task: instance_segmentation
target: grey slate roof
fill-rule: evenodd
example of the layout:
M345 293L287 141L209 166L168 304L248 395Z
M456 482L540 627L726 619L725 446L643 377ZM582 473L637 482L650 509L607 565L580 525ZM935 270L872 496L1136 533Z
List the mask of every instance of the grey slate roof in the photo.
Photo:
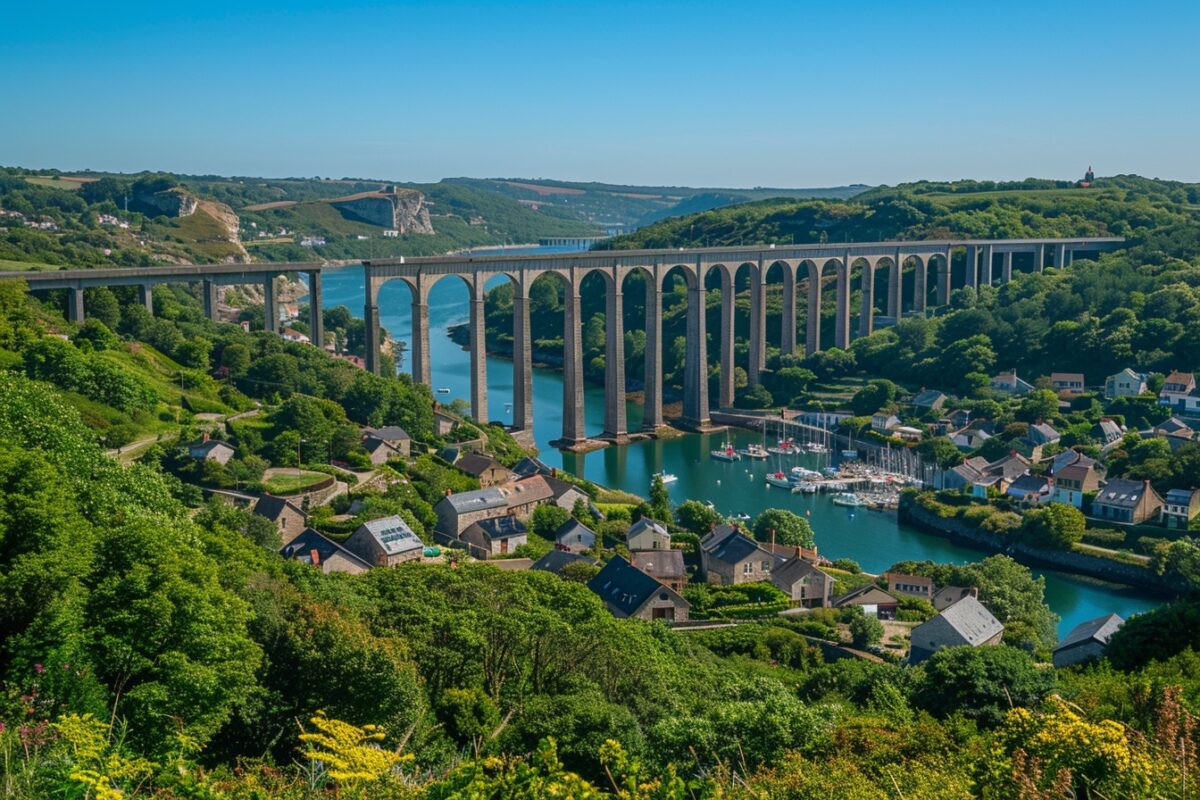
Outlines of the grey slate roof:
M1038 494L1048 492L1049 488L1049 481L1045 476L1026 475L1022 475L1012 482L1007 491L1008 494Z
M473 523L470 527L477 528L485 533L490 540L498 540L527 535L528 531L525 525L515 518L510 516L502 516L483 520Z
M772 571L772 581L778 585L782 584L789 586L810 575L817 574L828 575L799 556L794 556Z
M976 598L968 595L945 609L938 615L914 629L913 635L927 626L936 626L933 630L940 646L953 646L965 644L977 646L987 641L1003 631L1004 627Z
M918 393L913 399L911 405L932 408L937 404L939 400L944 401L947 395L937 390L927 389Z
M726 524L718 524L707 534L701 539L701 548L706 551L711 551L717 547L727 539L740 531L737 526Z
M534 570L551 572L557 575L561 575L563 568L570 564L581 562L592 564L596 563L591 559L582 555L556 549L549 552L535 562L530 568Z
M521 477L527 477L537 474L551 475L552 469L539 460L532 457L525 457L518 462L512 467L512 471Z
M611 607L622 616L630 616L657 592L671 592L668 587L633 566L621 556L614 556L588 583L588 587ZM685 607L689 607L686 601L679 597L679 602Z
M455 463L455 467L460 470L475 477L480 477L487 471L494 468L504 469L502 465L497 461L489 456L473 453L469 453L464 455Z
M387 442L401 441L410 439L409 435L402 427L391 425L369 431L374 437Z
M1182 505L1186 506L1190 504L1194 491L1190 489L1171 489L1166 493L1165 500L1168 503L1174 505Z
M1093 500L1104 505L1125 508L1135 508L1146 490L1145 484L1141 481L1118 478L1113 478L1103 487Z
M582 523L572 517L562 524L555 532L555 541L561 543L577 535L576 541L582 544L586 547L590 547L596 540L596 533Z
M387 555L391 556L424 547L423 543L403 519L398 516L390 516L364 522L361 527L366 529L376 541Z
M682 551L673 549L669 550L648 550L631 552L632 563L636 568L661 581L680 580L685 579L687 574Z
M726 538L709 551L712 558L731 564L735 564L754 554L761 549L756 541L741 533L736 534ZM779 556L762 550L764 556L772 559L773 563L782 560Z
M272 495L262 495L255 504L253 513L276 522L286 509L290 507L294 512L303 515L303 511L297 506L285 498Z
M668 535L666 528L655 520L645 517L643 517L631 525L626 534L627 538L631 537L641 532L647 528L650 528L663 535Z
M494 486L482 489L448 495L438 503L448 503L455 512L462 514L508 506L508 502L503 492Z
M1088 642L1095 641L1106 645L1109 639L1124 623L1124 619L1115 613L1089 620L1079 624L1063 639L1055 650L1057 652Z

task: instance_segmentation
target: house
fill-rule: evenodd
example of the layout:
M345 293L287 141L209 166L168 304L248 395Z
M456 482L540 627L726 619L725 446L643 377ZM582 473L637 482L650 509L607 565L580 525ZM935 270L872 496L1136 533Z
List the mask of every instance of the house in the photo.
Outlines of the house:
M919 663L943 648L959 646L977 647L998 644L1003 636L1004 626L973 596L966 596L946 608L937 615L912 630L909 663Z
M678 592L682 591L687 582L687 574L682 551L672 549L660 550L639 551L635 550L630 552L630 563L636 568Z
M923 389L915 395L911 401L911 405L920 410L925 411L940 410L947 400L947 396L940 391L927 389Z
M1124 430L1111 418L1103 417L1091 429L1091 436L1094 438L1104 447L1117 443L1124 435Z
M497 487L488 488L447 495L435 505L434 510L438 517L438 531L457 539L470 524L481 520L508 515L508 499Z
M953 429L958 430L964 428L970 424L970 411L965 409L956 409L946 416Z
M1015 370L1003 372L990 378L990 388L995 391L1011 395L1021 395L1027 393L1035 388L1032 384L1018 377Z
M934 593L931 601L937 611L942 611L967 596L978 598L978 589L973 587L945 586L937 589Z
M904 441L915 442L919 442L922 438L923 434L921 430L914 427L900 425L891 430L892 435L897 437Z
M834 608L841 608L853 605L860 606L866 615L876 617L882 620L891 620L895 618L899 600L873 583L871 583L833 599L832 604Z
M371 439L382 441L401 454L405 459L411 455L411 438L407 432L399 426L392 425L374 429L368 428L364 430L364 440Z
M1050 381L1052 389L1061 395L1074 395L1081 394L1085 391L1084 376L1082 373L1069 373L1055 372L1050 374Z
M307 528L285 545L279 552L285 559L298 561L321 569L323 573L340 572L355 574L365 572L371 568L371 564L311 528Z
M305 526L306 516L302 509L287 499L270 495L264 495L258 499L253 508L253 513L263 517L275 523L281 535L281 541L287 542L303 532Z
M221 440L210 438L209 434L204 433L198 441L189 445L189 456L196 460L213 461L222 465L226 464L236 455L236 449L231 445Z
M424 544L403 519L398 516L389 516L365 522L344 542L344 547L365 561L375 566L388 567L415 560L419 560L423 555Z
M572 553L564 550L552 550L532 564L530 569L536 571L546 571L561 576L564 568L572 564L580 563L592 565L596 563L593 559L576 553Z
M306 343L311 343L311 340L309 336L293 328L288 327L283 329L281 336L288 341Z
M1053 474L1052 502L1065 503L1082 509L1084 496L1098 491L1103 475L1097 464L1092 459L1084 457L1087 463L1072 463L1057 470Z
M952 443L957 447L963 450L972 451L977 449L982 446L985 442L994 437L987 431L980 428L968 428L958 432L951 437Z
M538 459L531 457L525 457L515 464L511 470L517 478L523 478L538 474L547 475L553 474L553 470Z
M507 483L515 477L514 473L489 456L476 453L469 453L460 457L454 465L456 469L478 479L482 488L501 485Z
M507 555L528 542L528 531L525 525L511 515L478 520L464 529L460 536L462 540L483 550L490 556Z
M635 522L628 530L626 544L631 551L666 550L671 548L671 538L664 526L652 519L644 517Z
M1167 439L1173 450L1185 443L1190 442L1193 438L1195 433L1192 427L1177 417L1173 416L1154 427L1149 433L1154 437Z
M1110 400L1120 397L1141 395L1147 391L1146 376L1129 368L1125 368L1120 372L1107 377L1105 383L1105 399Z
M951 489L962 488L969 489L970 495L978 497L986 497L988 489L994 488L999 492L1004 492L1010 484L1020 476L1028 473L1030 461L1014 451L993 462L988 462L981 456L964 459L963 463L949 470L946 475L945 487Z
M872 415L871 422L871 428L872 430L889 436L893 429L899 427L901 423L898 417L889 411L881 410Z
M1030 505L1038 505L1048 502L1053 492L1054 481L1046 476L1032 475L1023 475L1016 479L1005 489L1003 493L1023 504Z
M1086 621L1076 626L1053 651L1053 663L1056 668L1061 668L1091 660L1096 660L1103 656L1110 638L1124 623L1123 618L1116 614L1111 614Z
M1194 374L1175 371L1167 376L1159 395L1159 404L1167 406L1177 413L1181 413L1194 415L1200 412L1200 397L1197 393L1197 386Z
M522 517L530 515L537 506L554 502L554 492L549 483L549 478L542 475L535 475L508 484L500 490L507 499L510 514Z
M1126 524L1137 524L1160 517L1164 504L1162 499L1151 486L1149 480L1139 481L1119 478L1108 481L1095 497L1092 504L1092 516L1103 520Z
M588 588L603 600L614 615L623 618L635 618L647 620L660 620L668 622L687 621L690 604L677 592L633 566L621 556L614 556L588 583Z
M751 538L734 528L733 532L712 541L710 546L701 545L701 573L707 582L720 585L730 585L770 580L772 568L785 560L781 557L766 550Z
M434 410L434 416L435 432L437 436L444 437L452 432L453 428L460 421L457 417L439 410Z
M573 511L576 502L581 501L585 504L593 515L603 519L603 515L593 503L589 495L573 484L558 478L556 472L551 475L543 477L553 494L553 500L556 505L568 511Z
M834 579L828 574L814 566L798 552L771 572L771 580L774 585L786 594L793 603L806 608L827 607L831 604Z
M1053 444L1059 442L1061 438L1060 434L1050 425L1043 422L1041 423L1031 424L1028 429L1027 438L1032 442L1039 445L1044 445Z
M884 576L887 581L889 594L896 596L903 595L916 597L931 601L934 590L934 581L926 576L887 572Z
M1167 527L1177 529L1187 529L1191 520L1195 518L1200 511L1200 491L1193 489L1172 489L1167 492L1162 513L1163 522Z
M579 553L594 547L597 539L595 532L582 523L572 518L568 520L555 531L555 544L557 549L575 553Z
M367 453L371 463L376 466L384 464L389 460L403 458L405 454L396 447L381 439L369 435L363 438L363 448Z

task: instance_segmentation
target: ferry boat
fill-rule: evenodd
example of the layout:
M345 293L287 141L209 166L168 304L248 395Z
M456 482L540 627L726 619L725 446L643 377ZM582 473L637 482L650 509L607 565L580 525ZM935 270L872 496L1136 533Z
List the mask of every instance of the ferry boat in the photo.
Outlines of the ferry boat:
M789 477L781 471L769 474L764 478L768 484L776 487L788 489L792 489L792 483Z
M737 454L753 459L764 459L768 458L768 452L762 445L754 443L749 445L744 449L737 450Z
M716 460L733 462L740 460L741 456L736 452L732 444L725 442L720 449L715 449L710 452L711 457Z
M794 485L792 489L793 493L813 494L818 491L818 485L810 481L800 481Z
M662 472L658 473L654 473L653 477L657 477L661 479L664 484L669 484L677 481L677 476L667 472Z
M452 390L448 387L439 387L436 391L440 394L449 394Z
M856 494L849 492L841 492L834 495L832 499L833 504L841 506L854 507L861 507L866 505Z

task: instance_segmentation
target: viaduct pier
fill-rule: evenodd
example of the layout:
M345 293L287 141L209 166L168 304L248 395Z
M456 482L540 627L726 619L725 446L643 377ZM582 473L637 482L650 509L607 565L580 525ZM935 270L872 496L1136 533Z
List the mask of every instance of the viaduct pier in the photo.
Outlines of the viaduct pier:
M409 287L412 306L412 373L414 381L431 386L428 295L435 284L451 275L465 284L469 298L470 403L475 419L487 419L487 398L484 300L487 282L502 276L513 285L513 432L530 435L533 427L530 290L537 277L552 274L560 284L564 305L563 352L564 420L560 446L577 448L585 444L581 291L583 280L593 273L602 275L606 298L605 405L603 440L622 441L630 435L626 419L623 292L627 277L641 272L645 289L644 430L652 431L663 424L662 298L667 281L679 275L687 285L686 342L682 424L700 431L710 426L706 316L706 288L710 274L717 273L722 300L717 340L720 353L719 408L732 408L734 396L734 287L743 270L749 273L750 301L749 363L745 367L750 385L757 385L765 368L767 343L765 294L768 276L782 275L783 317L778 346L785 355L797 353L797 295L803 283L808 310L804 354L820 351L822 294L828 284L835 294L834 345L845 349L855 337L871 335L877 322L895 322L905 314L921 315L950 301L952 264L961 264L962 287L1009 283L1018 261L1031 271L1068 266L1076 253L1117 249L1124 240L1115 236L1070 239L952 240L587 252L567 254L393 258L364 261L367 369L379 371L379 290L387 281L400 280ZM886 269L885 314L876 313L875 274ZM857 327L852 331L852 289L862 292ZM902 274L913 269L912 295L906 299Z

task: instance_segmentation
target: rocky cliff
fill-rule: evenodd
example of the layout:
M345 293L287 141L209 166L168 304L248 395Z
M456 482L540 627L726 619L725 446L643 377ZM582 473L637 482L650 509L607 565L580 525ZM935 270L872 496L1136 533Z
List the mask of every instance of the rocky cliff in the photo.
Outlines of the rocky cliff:
M240 223L237 214L226 204L215 201L206 200L197 202L193 199L193 211L197 208L217 221L225 231L230 243L234 245L240 253L239 257L230 258L225 260L247 262L251 260L248 253L240 241Z
M372 225L397 230L402 234L411 233L430 234L434 233L424 195L420 192L412 190L402 190L389 186L381 192L368 192L331 201L334 206L349 216Z
M135 198L136 202L169 217L187 217L194 213L198 204L197 199L180 188L173 188L166 190L152 193L138 194Z

